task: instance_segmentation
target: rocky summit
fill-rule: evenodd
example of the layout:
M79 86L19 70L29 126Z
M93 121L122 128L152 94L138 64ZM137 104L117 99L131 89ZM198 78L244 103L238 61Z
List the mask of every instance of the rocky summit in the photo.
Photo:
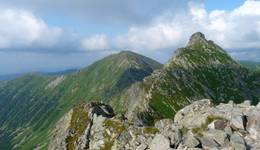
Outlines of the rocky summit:
M235 104L231 101L225 104L214 105L209 99L205 99L194 102L177 112L173 120L169 119L157 120L154 126L137 126L131 123L124 117L119 115L115 115L111 107L100 103L82 104L74 108L60 119L56 127L52 132L52 137L48 149L53 150L76 149L80 150L84 149L97 150L119 150L123 149L132 150L197 150L201 149L206 150L248 150L246 149L256 150L260 150L260 103L256 106L251 105L249 100L239 104Z

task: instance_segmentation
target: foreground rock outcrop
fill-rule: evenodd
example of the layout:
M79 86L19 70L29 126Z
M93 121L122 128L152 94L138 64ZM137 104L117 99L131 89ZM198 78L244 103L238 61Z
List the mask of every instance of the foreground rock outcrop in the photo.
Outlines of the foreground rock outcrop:
M52 133L52 139L49 145L49 149L77 149L106 150L165 150L177 149L180 150L186 149L193 150L201 149L242 150L248 150L246 149L256 150L260 149L260 105L252 106L249 101L239 104L235 104L231 101L227 104L220 104L216 106L213 105L210 100L201 100L195 102L179 111L174 117L174 121L170 119L165 119L157 121L154 126L136 126L127 120L124 116L116 116L110 106L99 103L83 104L76 107L61 119L57 125L56 129Z

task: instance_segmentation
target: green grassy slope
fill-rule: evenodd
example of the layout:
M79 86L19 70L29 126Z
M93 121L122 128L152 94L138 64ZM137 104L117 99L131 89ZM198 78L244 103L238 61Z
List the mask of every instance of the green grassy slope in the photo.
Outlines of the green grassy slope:
M147 90L151 96L147 101L150 108L148 112L140 112L141 120L143 117L146 122L149 117L148 123L153 123L152 119L173 118L175 113L186 105L195 100L206 98L212 99L215 103L226 102L233 99L236 102L240 102L246 99L249 99L256 103L260 98L260 92L259 94L260 86L259 81L260 77L259 73L251 71L246 68L241 66L235 61L221 48L211 41L206 40L204 36L200 33L197 33L192 36L188 45L184 48L178 49L173 57L165 66L159 74L154 75L153 80L147 80L148 82L143 83Z
M135 53L126 51L109 56L95 63L90 66L75 73L59 77L35 75L27 75L21 78L7 82L0 86L0 129L5 137L0 139L11 139L4 145L0 145L3 147L7 147L16 145L16 149L32 149L32 148L43 144L43 148L47 146L49 132L53 127L57 120L75 105L82 102L91 101L102 101L107 103L111 100L116 99L114 96L130 87L134 83L141 80L152 73L154 69L158 69L162 66L153 60Z

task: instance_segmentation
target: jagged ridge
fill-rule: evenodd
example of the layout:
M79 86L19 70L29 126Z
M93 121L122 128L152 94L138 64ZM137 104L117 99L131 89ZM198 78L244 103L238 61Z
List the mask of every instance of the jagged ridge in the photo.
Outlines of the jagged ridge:
M171 118L179 110L194 100L206 98L212 99L215 103L226 102L229 100L234 100L238 103L243 101L245 99L249 99L256 103L257 103L260 97L259 93L255 93L260 89L259 83L254 82L259 80L259 78L247 69L241 66L235 61L220 47L213 42L206 40L204 35L201 33L196 33L191 36L189 43L186 47L178 49L174 55L159 73L154 74L146 80L143 84L149 96L146 98L146 102L149 107L146 112L139 112L139 117L147 124L152 124L154 120L162 118Z

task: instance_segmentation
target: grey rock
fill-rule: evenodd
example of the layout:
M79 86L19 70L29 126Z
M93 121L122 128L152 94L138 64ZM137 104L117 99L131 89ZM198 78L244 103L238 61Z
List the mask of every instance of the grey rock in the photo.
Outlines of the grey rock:
M196 32L198 33L194 33L191 37L189 41L188 45L191 46L195 43L200 42L206 43L207 40L206 39L204 34L200 32Z
M245 116L241 114L242 115L237 115L232 117L230 123L231 127L236 130L244 130L245 129L246 121L246 116Z
M228 135L231 135L233 132L230 126L226 126L224 130Z
M204 137L210 139L214 140L215 142L221 146L223 146L227 145L228 141L228 137L227 133L223 132L225 131L219 130L208 130L210 131L206 131L204 134Z
M232 134L230 138L230 142L233 146L235 149L236 150L246 150L246 144L242 136L237 133L233 133L235 134Z
M206 149L215 149L219 147L220 145L213 139L205 137L201 137L203 138L200 138L201 143L203 148Z
M234 150L247 150L246 146L241 144L234 144L233 146Z
M230 146L228 147L221 148L221 150L234 150L234 148Z
M151 150L166 150L170 148L170 143L169 139L168 139L162 135L161 134L157 134L152 141L150 147Z
M247 119L248 119L248 120L247 124L246 129L249 133L249 137L253 139L254 140L255 140L259 141L260 139L260 115L259 111L253 111L252 110L251 115L249 115Z
M250 100L246 100L242 103L237 105L239 106L237 107L242 107L246 108L251 106L251 101Z
M105 128L103 127L103 123L106 119L106 118L100 115L101 116L94 115L93 122L93 124L90 130L91 130L90 132L91 138L89 144L89 149L102 149L100 148L104 147L105 141L104 142L104 137L103 132L104 134ZM82 145L80 149L85 148L83 147L87 144L83 144L85 145ZM82 135L85 137L87 136Z
M174 122L170 119L165 119L157 121L154 127L158 129L158 132L152 132L148 134L144 134L144 126L138 126L129 122L126 120L114 117L114 113L111 108L101 104L87 104L84 111L88 111L90 120L85 131L75 142L75 149L84 149L88 148L92 150L104 148L107 143L105 142L111 142L112 150L177 150L195 150L199 149L220 150L243 150L249 148L252 150L260 150L260 123L260 108L251 105L247 102L240 104L229 103L227 104L220 104L217 106L213 106L209 100L200 100L202 101L197 101L177 112ZM52 133L52 139L47 149L66 149L66 138L69 134L75 132L69 130L71 118L71 115L66 115L58 123L56 128ZM200 134L193 133L195 128L198 129ZM109 126L106 121L111 121ZM209 117L211 117L210 122L209 121Z
M161 132L164 132L165 130L168 131L173 128L175 127L173 126L174 124L173 120L169 119L162 119L164 120L160 120L155 123L155 127Z
M196 138L194 136L191 132L192 131L188 132L185 139L184 140L184 145L188 147L189 148L193 148L197 147L200 143L200 141Z
M203 100L194 102L193 104L186 107L177 112L174 119L174 122L186 128L190 129L194 128L199 127L206 122L207 118L208 118L209 114L207 113L209 110L213 105L210 100L206 99Z
M146 150L148 147L148 145L142 143L140 146L138 146L136 150Z
M48 150L61 150L66 149L66 142L65 142L67 135L68 137L69 131L70 123L73 112L71 109L70 111L59 120L55 128L52 132L52 139L49 144L48 146Z
M132 140L132 137L130 133L126 131L125 131L121 133L117 139L120 141L128 141Z

